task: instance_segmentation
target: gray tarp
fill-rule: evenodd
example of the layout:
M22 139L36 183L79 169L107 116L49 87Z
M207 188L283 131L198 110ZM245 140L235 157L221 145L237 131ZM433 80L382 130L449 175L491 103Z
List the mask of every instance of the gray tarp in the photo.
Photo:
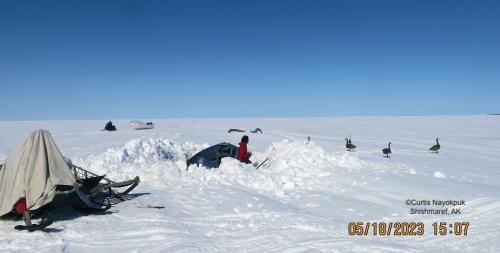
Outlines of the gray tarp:
M67 185L71 186L75 185L75 179L69 167L48 131L44 130L36 130L30 134L23 144L19 146L6 158L4 166L0 169L0 216L7 214L12 210L15 203L21 198L25 196L28 210L35 210L51 202L56 194L56 185Z

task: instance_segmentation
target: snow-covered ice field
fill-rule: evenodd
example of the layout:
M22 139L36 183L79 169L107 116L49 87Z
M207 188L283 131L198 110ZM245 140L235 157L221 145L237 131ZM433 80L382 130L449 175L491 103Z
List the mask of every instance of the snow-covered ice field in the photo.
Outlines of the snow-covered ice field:
M54 214L59 220L53 224L47 233L17 231L12 228L21 221L0 220L0 252L493 252L500 252L500 116L430 116L426 117L398 117L262 119L174 119L152 120L157 126L152 130L132 130L128 125L129 120L113 120L118 129L115 133L101 131L106 121L62 121L0 122L0 161L33 130L40 128L49 130L64 155L78 165L117 180L141 176L142 183L132 193L133 199L114 206L105 214L87 216L71 211L59 211ZM250 134L249 148L254 154L251 160L260 161L270 156L270 161L257 170L228 158L224 159L220 168L209 170L192 166L186 171L185 159L206 147L225 141L237 145L243 133L227 133L228 128L252 129L262 127L264 134ZM420 221L426 224L425 236L350 236L347 232L348 222ZM411 207L405 204L406 199L427 200L466 200L460 215L418 215L409 213ZM436 222L470 221L468 236L433 236L431 223ZM358 149L354 152L346 152L344 137L350 133ZM427 150L434 144L438 136L443 149L437 155ZM381 151L391 140L393 153L390 159L384 158ZM147 206L165 206L160 209ZM313 140L307 143L307 136Z

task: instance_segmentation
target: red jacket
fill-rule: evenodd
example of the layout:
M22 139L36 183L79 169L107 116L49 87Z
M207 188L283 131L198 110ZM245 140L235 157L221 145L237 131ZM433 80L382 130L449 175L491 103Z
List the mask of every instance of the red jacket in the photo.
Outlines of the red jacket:
M250 155L247 150L247 144L243 142L242 142L240 143L239 144L238 153L238 157L237 157L239 161L245 161L249 160L250 156Z

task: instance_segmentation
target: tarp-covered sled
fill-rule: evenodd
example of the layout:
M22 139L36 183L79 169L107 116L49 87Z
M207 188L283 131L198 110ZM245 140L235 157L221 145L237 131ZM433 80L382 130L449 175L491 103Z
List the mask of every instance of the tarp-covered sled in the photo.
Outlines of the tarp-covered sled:
M204 166L208 168L218 168L221 162L221 158L228 157L237 158L238 148L232 144L224 142L210 147L199 152L189 159L187 161L187 166L190 166L191 164L195 164Z
M78 207L93 210L105 210L122 198L123 194L130 192L139 182L139 178L124 182L117 183L73 165L69 160L64 158L48 131L44 130L36 130L30 134L23 144L19 145L6 159L0 170L0 216L13 212L22 213L26 223L25 229L31 229L31 214L40 213L47 209L68 206ZM118 194L112 187L129 187L124 191Z

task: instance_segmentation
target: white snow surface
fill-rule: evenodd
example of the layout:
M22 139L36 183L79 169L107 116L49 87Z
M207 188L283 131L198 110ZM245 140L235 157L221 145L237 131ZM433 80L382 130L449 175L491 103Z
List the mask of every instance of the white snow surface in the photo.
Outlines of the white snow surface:
M45 232L15 231L13 227L23 222L9 219L0 219L0 252L500 252L500 168L500 116L443 116L401 117L197 119L145 119L155 123L155 129L138 131L130 129L127 120L112 120L119 130L115 132L99 131L107 121L34 121L0 122L0 163L34 129L48 129L63 153L77 165L116 180L130 179L137 175L141 177L141 183L132 193L132 199L114 206L107 213L85 215L69 209L55 210L56 222ZM249 149L253 152L252 161L259 162L269 159L259 170L230 158L224 158L219 169L208 169L194 165L186 168L186 160L202 149L224 141L237 145L243 133L226 133L229 128L246 129L250 138ZM347 230L349 222L425 222L425 236L373 236L350 236ZM406 200L466 200L466 206L460 206L461 214L439 215L410 214L410 208L439 208L431 206L407 206ZM433 236L432 222L471 222L467 236ZM346 151L344 137L349 136L358 147L355 151ZM381 151L391 140L393 153L390 158L384 158ZM436 137L440 138L441 149L438 154L429 151ZM252 134L247 131L258 127L263 130L263 134ZM150 206L164 206L160 210Z

